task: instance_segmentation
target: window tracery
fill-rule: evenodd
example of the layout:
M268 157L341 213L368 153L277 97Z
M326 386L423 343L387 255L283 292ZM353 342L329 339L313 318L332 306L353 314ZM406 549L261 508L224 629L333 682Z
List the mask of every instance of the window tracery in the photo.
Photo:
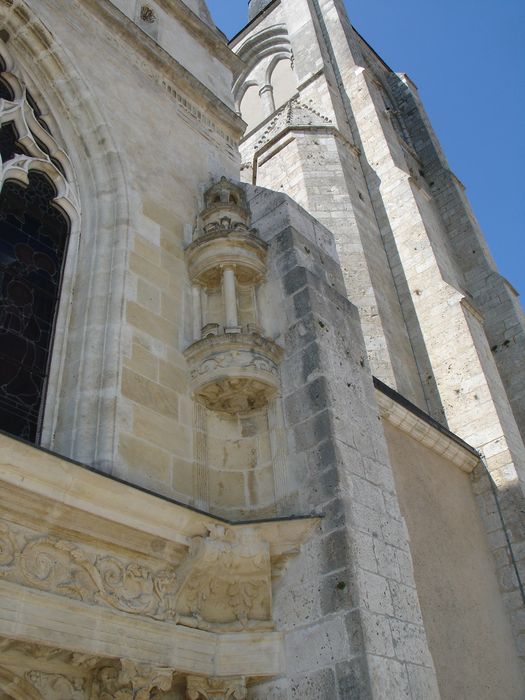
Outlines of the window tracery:
M79 219L79 206L74 192L71 163L54 139L38 105L18 76L9 57L4 56L0 62L0 154L1 160L0 183L0 429L31 441L37 441L39 437L55 322L71 224Z

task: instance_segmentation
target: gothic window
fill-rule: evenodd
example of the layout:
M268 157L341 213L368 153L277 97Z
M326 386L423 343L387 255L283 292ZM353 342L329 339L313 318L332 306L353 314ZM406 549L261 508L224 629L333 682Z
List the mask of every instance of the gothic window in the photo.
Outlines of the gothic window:
M75 209L75 199L65 173L71 171L66 155L56 144L37 104L25 87L13 73L7 73L5 65L0 63L0 99L0 153L2 166L0 196L0 429L33 442L39 440L54 331L71 222L69 214Z

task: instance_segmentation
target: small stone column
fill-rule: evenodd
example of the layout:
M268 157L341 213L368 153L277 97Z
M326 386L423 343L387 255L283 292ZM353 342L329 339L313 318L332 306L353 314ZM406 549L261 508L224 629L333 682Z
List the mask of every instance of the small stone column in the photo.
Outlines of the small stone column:
M195 284L192 288L192 305L193 315L192 319L193 333L193 340L197 341L201 339L203 323L201 297L201 288Z
M244 677L226 678L215 678L195 676L188 676L187 681L187 700L246 700L247 696L246 680Z
M224 291L225 313L226 318L225 327L225 331L228 333L239 333L240 329L238 325L237 300L235 273L233 267L225 267L223 270L223 285Z
M259 91L260 98L262 103L265 116L271 115L275 110L275 103L273 93L273 87L269 84L262 87Z

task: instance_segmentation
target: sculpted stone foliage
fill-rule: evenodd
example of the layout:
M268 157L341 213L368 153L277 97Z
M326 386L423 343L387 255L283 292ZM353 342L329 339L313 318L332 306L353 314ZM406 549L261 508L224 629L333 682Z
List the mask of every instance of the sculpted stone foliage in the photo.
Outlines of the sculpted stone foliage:
M190 368L195 394L209 409L237 413L244 412L265 406L278 391L279 383L278 364L282 355L282 349L271 341L255 333L249 334L240 333L221 336L213 336L194 343L185 352Z
M139 563L126 561L116 556L101 555L64 539L34 536L34 532L0 522L0 578L95 605L102 605L127 613L204 629L238 630L271 628L271 567L269 545L250 528L235 531L219 526L210 528L209 536L192 538L187 556L178 568L168 567L157 570Z
M30 531L7 526L4 521L0 526L0 577L71 598L98 605L102 604L121 611L162 620L174 618L170 593L174 588L175 570L169 567L158 571L137 563L124 561L115 556L101 556L63 539L35 535Z
M96 656L89 656L55 648L4 639L0 641L1 658L7 669L0 668L0 692L3 675L19 688L24 699L40 700L149 700L153 690L168 691L172 688L174 670L136 663L128 659L114 660L106 660ZM34 664L35 670L24 671L20 670ZM8 666L13 666L18 671L10 671Z
M227 528L215 526L207 538L194 538L188 557L178 570L177 591L175 596L178 620L182 623L201 628L220 629L224 631L235 631L250 628L264 629L273 627L271 620L271 580L269 546L257 536L254 530L244 529L237 535Z
M141 664L136 664L129 660L121 660L119 669L118 665L103 665L96 670L90 700L149 700L152 689L167 691L171 689L173 677L173 670L152 667Z
M246 683L244 678L207 678L203 677L189 676L187 680L187 696L188 700L245 700L247 697Z
M86 684L85 679L81 678L70 679L63 675L52 673L47 673L40 671L31 671L26 674L26 680L34 686L40 693L44 700L85 700L86 696Z

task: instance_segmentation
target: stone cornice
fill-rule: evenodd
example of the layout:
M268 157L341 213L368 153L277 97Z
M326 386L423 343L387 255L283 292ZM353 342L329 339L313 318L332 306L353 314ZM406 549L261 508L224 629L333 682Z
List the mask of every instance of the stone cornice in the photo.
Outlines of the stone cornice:
M275 632L250 632L231 634L218 634L140 617L126 615L116 611L97 608L95 613L92 607L78 600L70 600L0 580L0 636L48 646L63 647L66 638L68 647L81 654L102 655L114 658L124 657L138 663L166 667L184 673L197 673L206 676L230 676L241 675L260 676L279 675L283 669L284 652L282 634Z
M476 450L435 421L429 416L374 377L374 382L376 389L376 397L382 418L409 435L415 440L438 454L445 457L466 473L471 473L478 464L480 458Z
M206 536L212 530L219 526L225 526L235 534L248 527L252 528L269 544L271 558L288 556L296 552L320 520L316 517L303 517L243 522L232 522L141 489L50 452L40 449L0 432L0 489L3 484L23 491L27 497L42 498L53 505L53 519L62 520L62 509L72 509L96 516L123 528L131 528L152 536L172 541L184 546L189 546L193 538Z

